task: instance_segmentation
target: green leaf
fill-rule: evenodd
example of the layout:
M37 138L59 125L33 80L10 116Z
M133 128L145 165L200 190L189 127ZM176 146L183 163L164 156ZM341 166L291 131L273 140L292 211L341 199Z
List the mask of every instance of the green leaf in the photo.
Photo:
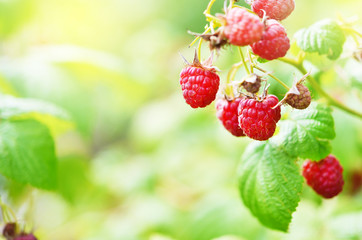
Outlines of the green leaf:
M343 45L346 39L342 29L340 27L335 21L329 19L325 19L314 24L307 28L302 29L298 31L295 35L296 40L299 47L303 50L307 52L316 52L322 55L327 55L328 59L334 60L339 57L343 50Z
M269 62L269 60L259 57L258 56L257 61L261 63L265 63Z
M17 98L12 96L6 95L0 95L0 118L5 119L35 119L44 124L51 130L53 137L73 127L73 125L68 114L62 109L50 103L41 100L25 98Z
M54 189L56 186L57 175L56 164L56 159L53 139L50 134L48 128L34 120L19 120L17 121L3 121L0 125L0 172L7 177L21 183L27 183L39 188L48 189Z
M295 110L290 113L287 120L280 121L280 132L270 140L275 144L282 147L287 154L294 157L307 158L313 160L319 160L327 156L331 151L331 146L329 141L335 137L334 125L334 121L331 113L331 109L323 105L313 102L306 110Z
M7 119L25 114L34 113L40 113L54 116L61 119L68 120L70 119L68 115L65 111L54 105L50 103L43 101L35 99L16 98L12 96L6 95L0 95L0 118Z
M296 158L290 156L276 146L272 145L269 141L264 142L254 142L249 145L243 155L241 163L238 172L240 193L244 203L259 220L264 226L286 232L292 217L292 213L296 210L300 197L299 195L302 189L302 178L299 172L299 166L295 163Z

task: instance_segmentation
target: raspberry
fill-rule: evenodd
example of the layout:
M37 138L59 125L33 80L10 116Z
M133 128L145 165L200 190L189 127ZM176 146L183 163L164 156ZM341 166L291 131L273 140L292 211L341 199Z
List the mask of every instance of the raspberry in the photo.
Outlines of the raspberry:
M344 183L342 172L344 171L338 160L332 155L330 155L325 158L317 162L308 160L305 161L303 165L303 175L306 180L308 185L312 187L317 193L325 198L331 198L337 195L342 191Z
M298 109L304 109L308 107L310 105L311 101L311 94L308 88L304 85L300 83L295 86L297 90L293 93L290 91L287 94L285 101L292 107ZM293 87L291 90L294 90Z
M250 74L243 80L242 85L245 89L247 91L250 93L256 93L258 92L261 85L261 77L259 75L255 74Z
M263 58L269 60L277 59L277 58L285 56L290 47L290 42L284 27L280 23L275 20L271 19L266 21L266 29L263 34L261 40L251 45L251 47L254 53Z
M239 46L245 46L253 43L260 40L262 36L264 29L263 23L261 21L257 16L251 13L244 9L238 8L233 8L226 14L226 25L224 29L224 34L231 44Z
M205 107L211 103L216 98L216 94L218 90L220 81L219 76L215 73L215 69L207 67L201 64L197 59L197 55L196 54L193 64L188 66L181 71L180 76L180 82L182 89L184 98L189 105L193 108L201 108Z
M243 99L240 103L238 109L238 118L239 124L241 128L247 136L253 139L262 141L268 139L273 136L276 128L276 124L280 119L281 115L280 112L281 110L279 105L275 109L272 108L278 104L278 98L273 95L268 95L263 100L259 101L255 99Z
M243 98L236 98L232 100L221 98L222 99L218 99L216 103L217 115L218 118L226 129L233 135L237 137L244 136L245 136L244 132L243 131L239 126L238 119L238 108L239 104L242 99Z
M253 11L258 14L260 18L264 17L264 12L262 11L265 11L266 16L267 16L272 19L278 20L282 20L288 17L292 12L294 10L295 4L294 0L254 0L251 6Z

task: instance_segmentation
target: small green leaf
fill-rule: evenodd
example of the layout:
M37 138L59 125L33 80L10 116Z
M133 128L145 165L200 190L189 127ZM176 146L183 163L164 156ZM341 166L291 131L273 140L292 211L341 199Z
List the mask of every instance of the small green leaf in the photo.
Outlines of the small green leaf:
M257 61L261 63L265 63L269 62L269 60L259 57L258 56Z
M50 103L40 100L35 99L17 98L12 96L6 95L0 95L0 118L5 119L14 119L18 120L23 119L34 119L46 125L50 130L53 136L55 136L65 131L74 127L72 123L68 114L62 109Z
M238 173L239 181L239 188L244 204L251 210L252 214L258 218L261 223L268 227L282 231L287 231L290 222L292 218L292 213L296 210L300 197L299 195L302 189L302 178L300 174L298 165L295 163L296 158L289 156L279 148L267 141L265 142L254 142L249 145L243 155Z
M335 137L334 125L334 121L331 113L331 109L323 105L319 104L313 102L306 110L293 110L288 117L288 119L280 121L280 132L270 140L277 146L282 146L283 150L287 152L288 155L295 157L307 158L313 160L319 160L327 156L331 151L331 146L329 141Z
M0 172L4 175L20 183L27 183L39 188L48 189L55 189L57 180L56 159L53 139L50 134L48 128L34 120L20 120L16 121L5 121L0 123Z
M65 111L54 105L50 103L43 101L35 99L16 98L12 96L6 95L0 95L0 118L8 119L22 115L32 113L40 113L54 116L61 119L68 120L70 119L68 115Z
M334 21L329 19L325 19L314 24L307 28L302 29L298 31L295 35L296 40L299 47L303 50L307 52L317 52L321 55L327 55L328 59L334 60L339 57L343 50L343 45L345 41L345 36L343 31L338 24Z

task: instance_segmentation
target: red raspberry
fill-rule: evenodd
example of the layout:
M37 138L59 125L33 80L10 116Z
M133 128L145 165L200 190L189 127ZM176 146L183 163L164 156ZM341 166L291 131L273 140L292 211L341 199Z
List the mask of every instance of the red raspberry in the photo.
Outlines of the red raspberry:
M308 160L305 161L303 165L303 175L306 180L308 185L312 187L317 193L325 198L331 198L337 195L342 191L344 183L342 172L344 171L338 160L332 155L330 155L325 158L317 162Z
M198 61L194 61L194 63L190 66L188 66L181 71L180 76L180 82L185 100L192 108L201 108L205 107L211 103L215 99L219 86L220 81L219 77L212 68L208 68L202 65Z
M253 11L258 14L260 18L264 17L264 12L261 10L264 10L266 15L267 16L272 19L281 20L282 20L288 17L292 12L294 10L295 4L294 0L254 0L251 6Z
M269 95L261 101L254 99L243 99L240 103L238 109L238 118L239 124L241 128L247 136L253 139L262 141L268 139L273 136L276 128L276 123L280 120L281 116L280 112L281 110L279 105L275 109L272 108L278 104L278 98L273 95Z
M290 42L284 27L278 22L275 20L271 19L266 21L266 29L264 32L261 40L251 45L251 47L254 53L263 58L269 60L277 59L277 58L285 56L290 47Z
M245 46L253 43L261 39L264 29L263 23L261 21L257 16L251 13L244 9L238 8L233 8L226 14L226 25L224 29L224 34L231 44L239 46Z
M238 108L239 104L242 99L243 98L236 98L232 100L227 100L229 99L221 98L223 99L218 99L216 103L217 115L218 119L222 122L223 126L233 135L237 137L244 136L245 136L244 132L243 131L239 126L238 119Z

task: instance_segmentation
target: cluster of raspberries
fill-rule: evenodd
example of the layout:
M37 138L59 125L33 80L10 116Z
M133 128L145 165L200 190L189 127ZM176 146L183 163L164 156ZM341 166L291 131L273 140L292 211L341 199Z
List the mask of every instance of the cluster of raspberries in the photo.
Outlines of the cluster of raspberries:
M274 135L277 123L281 117L281 105L285 103L296 109L305 109L311 104L311 93L303 83L308 74L301 79L296 81L280 102L276 96L268 94L266 90L259 94L262 78L254 73L244 77L237 88L238 96L227 96L223 90L219 90L220 79L217 73L216 68L212 66L212 61L201 64L196 55L193 63L185 67L180 74L180 82L185 100L193 108L202 108L214 101L218 92L222 93L216 102L216 115L228 132L237 137L246 136L259 141L265 141ZM251 0L251 11L240 7L229 8L224 15L219 16L223 25L213 34L197 35L210 42L210 50L219 48L227 44L238 46L249 46L254 54L268 60L272 60L285 56L291 46L284 27L278 22L289 16L294 9L295 5L294 0ZM308 183L317 193L326 198L334 197L341 192L344 184L341 165L332 154L317 162L307 160L303 166L303 175ZM247 94L242 93L241 89L245 90Z
M290 46L288 37L284 28L277 20L285 19L294 9L294 0L253 0L251 7L255 13L243 8L235 7L227 10L225 15L220 17L223 21L224 25L217 30L217 38L226 38L215 42L241 46L250 45L253 52L263 58L270 60L285 56ZM217 101L216 105L218 117L228 131L236 136L247 136L253 139L263 141L268 139L273 136L276 128L276 124L280 119L280 105L277 97L263 93L260 98L257 94L260 87L261 77L255 74L246 77L242 85L244 89L253 95L248 97L240 95L236 97L225 96ZM194 62L183 69L180 75L180 82L185 100L193 108L201 108L205 107L214 101L219 90L220 79L214 67L202 64L195 58ZM300 81L295 84L282 101L298 109L303 109L309 106L311 100L309 91ZM263 17L265 21L260 18Z

